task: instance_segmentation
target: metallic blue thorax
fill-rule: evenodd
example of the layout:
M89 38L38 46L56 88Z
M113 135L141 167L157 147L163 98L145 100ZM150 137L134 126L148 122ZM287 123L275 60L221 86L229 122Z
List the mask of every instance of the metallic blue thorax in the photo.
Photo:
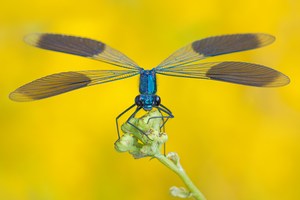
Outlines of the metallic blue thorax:
M140 99L143 104L143 108L146 110L151 110L155 101L157 89L156 77L156 73L154 69L150 70L146 70L142 69L140 72L140 83L139 85Z
M156 75L156 71L155 73L154 69L150 70L146 70L142 69L140 72L140 78L139 91L141 95L155 95L157 91Z

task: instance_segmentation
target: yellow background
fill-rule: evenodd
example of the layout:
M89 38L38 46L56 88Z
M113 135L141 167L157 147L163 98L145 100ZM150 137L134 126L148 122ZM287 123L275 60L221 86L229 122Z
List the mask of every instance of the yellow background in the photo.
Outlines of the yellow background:
M30 0L24 1L10 0L1 2L0 13L0 61L1 65L0 82L0 200L83 200L116 199L130 200L173 199L168 193L169 187L182 184L178 177L155 160L143 159L135 160L128 154L122 154L115 152L113 144L117 137L114 118L133 102L134 98L138 93L138 77L83 89L41 101L26 103L14 103L7 98L9 93L21 85L45 75L64 71L98 69L117 69L116 67L79 57L37 49L24 44L22 39L25 34L35 32L50 32L84 36L102 41L123 52L142 66L149 69L155 66L177 49L195 40L209 36L231 33L262 32L275 35L277 39L275 43L262 49L206 59L208 61L227 60L259 63L276 69L288 75L291 79L290 85L280 88L267 89L242 86L214 81L184 79L162 76L158 77L159 91L163 104L172 110L175 116L167 125L169 140L166 150L178 152L186 171L209 200L300 200L300 73L299 58L300 36L300 0L244 0L239 1L209 0L178 1L172 0L151 0L147 1L123 0L87 0L83 1L59 0Z

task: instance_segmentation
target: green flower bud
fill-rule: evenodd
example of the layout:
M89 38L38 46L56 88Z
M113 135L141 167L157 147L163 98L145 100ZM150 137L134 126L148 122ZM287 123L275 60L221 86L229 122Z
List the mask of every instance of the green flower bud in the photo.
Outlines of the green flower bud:
M171 195L175 197L184 198L188 198L192 196L192 195L186 188L182 187L179 188L175 186L174 186L169 189L171 190L169 190Z
M127 123L123 124L121 128L124 133L120 140L115 143L115 148L120 152L124 152L128 151L135 158L140 158L148 156L152 157L154 155L160 152L163 144L167 141L168 137L165 133L160 133L160 128L162 121L161 115L156 109L147 113L139 119L133 118L129 121L131 124Z
M135 145L136 145L137 141L137 139L133 137L128 134L124 134L119 140L115 142L115 149L120 152L124 152L132 150Z
M180 159L177 153L175 152L171 152L167 154L167 158L170 160L176 165L180 164L179 161Z

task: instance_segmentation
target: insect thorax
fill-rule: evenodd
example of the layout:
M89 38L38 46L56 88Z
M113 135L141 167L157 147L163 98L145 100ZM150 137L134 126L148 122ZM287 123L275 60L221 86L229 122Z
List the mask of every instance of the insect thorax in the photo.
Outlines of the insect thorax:
M156 94L157 90L156 75L156 73L154 69L150 70L141 70L140 75L139 91L141 95L152 95Z

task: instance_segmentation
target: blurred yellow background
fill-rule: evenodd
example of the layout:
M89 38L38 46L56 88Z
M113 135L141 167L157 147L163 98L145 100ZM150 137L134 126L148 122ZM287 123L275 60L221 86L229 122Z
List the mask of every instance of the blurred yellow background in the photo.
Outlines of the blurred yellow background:
M31 0L23 1L11 0L0 3L0 58L1 62L0 121L0 200L83 200L116 199L130 200L173 199L167 192L172 185L183 186L178 177L155 160L143 159L135 160L128 154L121 154L116 152L113 145L117 137L115 126L115 117L131 104L138 93L138 77L78 90L48 99L27 103L18 103L8 100L8 94L21 85L43 76L64 71L96 69L119 69L112 66L80 57L42 50L27 45L21 40L25 34L35 32L47 32L77 35L96 39L104 42L126 54L141 66L149 69L155 66L177 49L195 40L210 36L231 33L264 32L276 36L276 42L270 46L255 50L207 59L206 61L226 60L259 63L276 69L288 75L291 79L290 85L280 88L258 88L242 86L214 81L184 79L162 76L158 77L158 92L164 104L173 111L175 118L169 121L166 129L170 139L166 150L179 152L183 165L192 179L209 200L289 200L300 199L300 71L299 62L300 32L300 1L294 0L263 1L259 0L228 1L220 0L201 1L149 0L99 0L71 1L45 0L41 1Z

